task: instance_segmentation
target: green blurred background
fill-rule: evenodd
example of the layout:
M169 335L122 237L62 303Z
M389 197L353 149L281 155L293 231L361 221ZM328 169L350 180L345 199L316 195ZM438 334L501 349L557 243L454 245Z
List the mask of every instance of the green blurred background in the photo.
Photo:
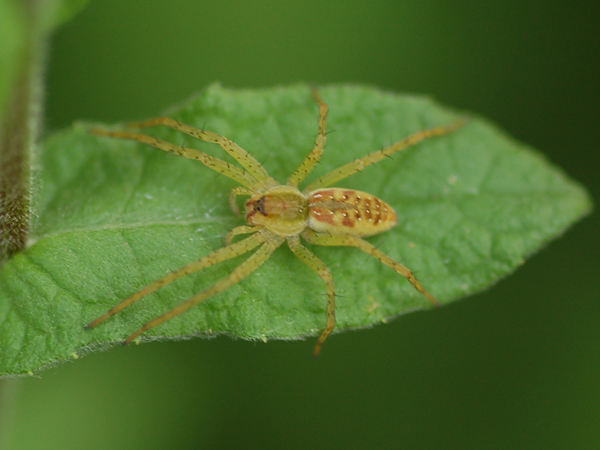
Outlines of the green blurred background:
M521 269L486 292L438 310L412 314L376 328L332 336L318 362L311 358L314 341L255 343L219 338L116 348L47 370L34 377L19 380L10 449L194 449L198 448L289 449L405 448L416 449L596 449L600 447L600 264L599 213L595 213L534 256ZM194 0L107 0L93 2L54 36L49 57L46 128L50 132L79 119L117 121L154 116L216 80L228 87L263 87L303 81L318 84L346 82L370 84L389 90L430 94L447 105L482 113L519 139L537 147L600 198L598 135L600 116L600 42L598 9L589 2L445 0L414 1L356 0L278 2L265 0L205 2Z

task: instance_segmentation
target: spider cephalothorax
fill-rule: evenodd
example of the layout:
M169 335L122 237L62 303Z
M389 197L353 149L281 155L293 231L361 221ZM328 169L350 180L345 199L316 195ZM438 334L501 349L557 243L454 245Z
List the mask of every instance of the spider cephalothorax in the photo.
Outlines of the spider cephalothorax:
M278 235L285 237L293 234L297 234L306 228L308 219L308 204L306 196L301 193L297 188L290 186L277 186L270 189L265 193L252 196L245 204L246 216L246 222L251 225L263 226Z
M319 258L300 242L300 236L312 244L327 246L348 246L355 247L373 256L409 280L411 284L434 304L440 304L416 279L409 269L389 257L362 238L386 231L397 223L397 216L391 206L371 194L354 190L330 187L335 183L393 154L430 137L444 135L461 127L466 121L460 120L448 126L435 128L417 133L384 149L351 162L319 178L302 191L298 187L319 161L325 147L328 107L314 91L315 98L319 106L319 131L314 149L288 179L287 185L281 185L271 178L261 164L238 145L218 134L197 129L165 117L129 125L132 129L164 125L205 141L216 143L240 163L243 170L198 150L175 145L147 135L128 132L113 132L96 129L92 130L93 134L136 140L187 158L199 160L208 167L238 182L242 186L232 189L229 202L234 213L239 214L236 197L240 195L250 196L245 205L246 224L235 228L226 236L226 246L163 277L134 294L85 327L92 328L137 301L164 286L182 277L256 249L254 253L226 277L164 314L147 323L125 340L129 343L144 332L182 313L239 282L263 264L282 243L286 242L294 254L320 276L325 282L328 299L326 309L327 324L315 347L315 357L319 354L322 345L335 326L335 287L331 272ZM234 243L237 235L251 235Z

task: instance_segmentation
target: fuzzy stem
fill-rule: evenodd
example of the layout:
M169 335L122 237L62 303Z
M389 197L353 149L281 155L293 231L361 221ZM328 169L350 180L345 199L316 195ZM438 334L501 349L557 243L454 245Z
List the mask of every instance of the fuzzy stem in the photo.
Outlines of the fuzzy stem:
M39 127L39 115L41 100L42 67L43 53L45 46L45 34L42 29L39 16L39 1L29 0L21 3L27 23L28 35L21 57L14 82L4 105L0 105L4 112L0 120L0 261L25 248L30 223L31 209L31 155Z

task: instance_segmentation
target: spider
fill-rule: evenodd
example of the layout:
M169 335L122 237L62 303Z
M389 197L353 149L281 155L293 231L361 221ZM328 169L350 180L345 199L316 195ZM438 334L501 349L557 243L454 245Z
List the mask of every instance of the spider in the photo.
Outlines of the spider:
M143 333L187 311L191 308L238 283L260 267L284 241L296 256L323 279L327 292L326 325L316 344L314 356L318 356L325 341L335 327L335 287L331 271L315 254L301 243L300 236L308 243L317 245L355 247L376 258L404 277L435 306L440 304L419 282L408 268L388 256L362 238L381 233L397 224L397 216L391 206L374 196L364 192L330 186L397 152L431 137L447 134L463 126L466 120L461 119L452 124L419 132L388 147L342 166L319 178L301 191L298 186L314 168L321 158L326 143L328 107L315 89L313 95L319 107L319 129L314 148L289 178L285 186L276 182L256 159L232 141L218 134L194 128L167 117L129 124L130 128L139 129L163 125L207 142L218 144L244 168L239 168L196 149L186 148L143 134L92 129L93 134L138 141L186 158L198 160L208 167L232 179L242 186L232 189L229 199L230 207L235 214L241 214L236 202L237 196L250 196L245 203L245 218L247 225L238 226L227 234L225 246L160 278L129 297L87 325L86 330L94 327L136 302L177 279L256 249L254 253L227 276L164 314L148 322L124 341L123 345L128 344ZM234 238L241 235L251 235L235 242Z

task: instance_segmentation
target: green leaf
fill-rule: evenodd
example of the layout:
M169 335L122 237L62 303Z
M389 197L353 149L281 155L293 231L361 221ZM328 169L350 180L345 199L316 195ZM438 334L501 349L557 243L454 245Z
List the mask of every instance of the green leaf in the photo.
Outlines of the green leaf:
M80 124L47 138L41 157L43 165L31 246L5 264L0 275L0 374L26 373L91 350L120 342L145 323L230 273L245 257L240 257L182 279L144 299L88 332L83 326L148 283L223 246L226 232L244 222L229 210L227 196L236 183L196 162L171 155L140 143L90 135L86 125ZM443 304L482 290L519 267L526 257L591 210L591 202L585 191L539 154L512 139L484 120L473 117L468 125L451 135L433 138L381 162L338 184L377 195L395 208L400 220L396 228L368 240L418 273L420 280ZM325 326L326 295L323 281L283 246L250 277L187 313L145 333L142 340L226 334L247 339L293 339L318 335ZM283 183L312 148L317 130L318 109L307 86L252 91L230 91L214 85L197 98L167 114L183 122L228 136L256 157L274 178ZM454 122L461 114L442 107L427 98L391 94L356 86L323 87L321 94L330 107L328 140L323 158L304 185L335 168L421 130ZM309 246L332 270L338 293L336 331L369 326L408 311L431 306L404 278L357 249ZM156 128L148 133L177 144L192 146L233 163L219 146L195 140L167 128Z

